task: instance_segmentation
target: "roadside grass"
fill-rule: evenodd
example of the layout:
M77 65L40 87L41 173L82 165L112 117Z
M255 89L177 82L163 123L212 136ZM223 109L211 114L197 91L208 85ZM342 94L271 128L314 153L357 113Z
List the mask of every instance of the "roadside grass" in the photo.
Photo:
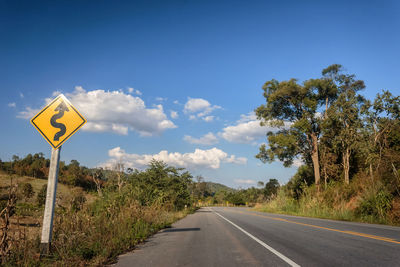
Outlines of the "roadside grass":
M258 204L254 207L254 210L271 213L282 214L338 220L368 223L383 224L400 226L400 199L392 199L390 195L382 185L376 183L372 185L368 183L362 183L356 180L351 185L341 185L333 183L321 192L318 192L314 186L305 189L299 199L292 198L283 187L269 202Z
M133 249L136 245L161 229L169 226L174 222L194 211L192 208L179 211L160 205L142 206L136 200L132 192L127 187L123 192L103 191L103 197L98 197L96 193L88 193L79 188L58 184L52 243L52 253L46 257L40 257L40 233L44 206L39 206L35 200L42 187L47 184L47 180L28 177L14 177L12 183L21 185L28 182L33 186L34 196L27 199L19 195L15 213L11 218L9 233L11 238L9 243L12 247L11 252L1 264L3 266L101 266L115 262L118 255ZM8 175L0 174L0 181L1 193L6 195L12 179Z
M8 191L11 185L17 185L19 188L18 193L18 198L15 213L10 219L10 231L14 233L20 231L24 232L28 239L31 239L39 235L41 223L43 219L44 205L38 205L37 200L37 196L42 188L47 186L47 179L42 179L24 176L17 176L15 175L11 176L0 172L0 190L1 198L4 199L7 197ZM77 196L83 196L86 203L93 203L97 197L93 194L86 193L85 191L78 187L73 187L58 183L57 187L56 206L57 209L64 209L70 205ZM32 186L33 192L32 196L29 198L22 196L21 189L22 186L28 183ZM2 200L3 204L6 200Z

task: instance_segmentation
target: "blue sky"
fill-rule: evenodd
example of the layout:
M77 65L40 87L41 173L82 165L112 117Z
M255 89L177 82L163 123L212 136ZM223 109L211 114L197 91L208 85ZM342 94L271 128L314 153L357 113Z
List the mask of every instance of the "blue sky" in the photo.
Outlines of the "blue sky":
M50 147L28 121L31 116L59 93L63 93L88 118L88 124L64 144L60 158L66 162L75 159L87 166L111 165L119 159L128 166L142 168L152 156L174 165L187 167L194 175L202 175L208 180L223 183L233 187L247 187L274 177L284 184L295 172L297 167L285 168L279 162L265 165L254 158L260 143L265 142L264 130L259 128L251 112L264 101L261 88L264 82L271 79L285 80L293 77L301 80L319 77L323 68L334 63L342 64L346 70L366 82L364 94L371 99L383 88L399 96L400 4L395 1L8 1L0 0L0 107L2 122L0 134L0 158L7 161L15 154L22 157L29 153L43 152L49 157Z

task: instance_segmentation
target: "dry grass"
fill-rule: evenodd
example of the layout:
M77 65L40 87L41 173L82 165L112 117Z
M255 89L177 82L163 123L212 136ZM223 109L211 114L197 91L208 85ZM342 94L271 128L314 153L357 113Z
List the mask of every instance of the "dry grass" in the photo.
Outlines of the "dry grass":
M44 185L47 185L47 180L23 176L11 176L0 172L0 189L5 192L10 187L11 183L15 185L21 185L25 183L29 183L33 186L34 196L29 199L22 199L18 201L19 203L28 204L28 215L24 214L16 214L10 218L10 229L11 233L20 233L18 235L24 234L28 239L32 239L38 236L40 232L40 225L42 224L44 207L38 207L36 203L36 197L38 193ZM81 194L87 199L87 204L93 203L97 197L96 195L87 193L83 190L81 188L73 187L58 183L57 187L56 206L57 208L69 206L74 196Z
M9 233L13 237L14 249L5 262L4 266L100 266L114 261L119 254L134 248L134 246L159 230L170 225L175 221L187 215L190 210L174 212L159 206L141 206L130 196L128 191L125 195L115 192L105 193L102 199L93 194L87 194L80 188L69 187L62 184L58 184L56 212L54 222L51 257L39 258L40 235L43 212L43 207L38 207L35 202L36 196L42 186L46 184L47 180L36 179L29 177L19 177L13 179L14 184L31 183L35 192L35 197L23 201L27 206L29 216L12 216ZM81 205L79 209L74 208L72 202L77 195L83 195L89 200ZM0 186L3 190L10 185L10 177L0 173Z

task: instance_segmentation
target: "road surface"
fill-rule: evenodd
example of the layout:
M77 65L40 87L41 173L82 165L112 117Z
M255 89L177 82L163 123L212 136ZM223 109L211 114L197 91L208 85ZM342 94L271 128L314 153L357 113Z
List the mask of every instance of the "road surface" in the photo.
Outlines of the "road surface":
M202 209L173 224L171 228L162 230L132 252L120 256L115 266L227 266L231 267L238 266L400 266L400 227L345 222L256 212L246 208L237 208L211 207Z

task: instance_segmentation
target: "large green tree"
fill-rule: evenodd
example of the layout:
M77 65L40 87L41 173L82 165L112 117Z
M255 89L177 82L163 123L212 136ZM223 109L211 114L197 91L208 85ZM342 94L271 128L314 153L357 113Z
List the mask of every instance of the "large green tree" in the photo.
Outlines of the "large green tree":
M315 183L319 188L320 180L320 169L318 149L318 142L320 134L320 125L322 119L318 110L322 103L325 103L327 96L329 101L329 96L331 90L320 90L321 85L328 87L329 83L322 79L310 79L301 84L295 79L290 79L292 80L279 82L276 80L267 81L263 87L266 104L259 106L255 111L258 119L262 120L261 125L267 125L273 127L278 127L279 131L275 132L269 131L267 134L268 138L269 148L265 145L261 145L260 150L256 157L264 162L272 162L276 158L283 162L284 166L291 166L295 158L301 156L308 163L313 165L315 181Z
M267 81L263 87L266 104L259 106L256 110L256 114L261 121L261 125L266 125L280 128L275 132L271 131L267 132L269 148L263 144L256 157L265 162L271 162L277 159L283 162L285 166L290 166L295 158L300 156L309 165L313 167L315 183L319 188L320 182L320 173L321 157L319 153L322 153L322 164L325 183L329 173L334 173L335 168L330 168L329 163L336 155L340 154L342 159L346 181L348 184L349 176L350 158L359 134L358 130L361 126L360 110L363 99L356 93L365 87L364 82L355 79L355 75L343 73L343 67L338 64L333 64L322 70L322 77L315 79L310 79L300 84L296 79L279 82L275 80ZM321 141L324 135L332 136Z
M363 107L362 112L364 120L364 144L363 150L366 159L365 162L368 167L371 178L372 180L374 178L374 174L382 165L382 161L386 153L387 154L397 154L390 152L396 144L391 136L398 131L400 120L400 96L394 96L388 91L384 91L380 94L378 94L373 102L366 101Z
M327 111L323 125L322 130L323 135L329 137L330 144L327 142L323 142L323 152L325 157L329 160L328 153L332 151L326 148L333 148L334 152L341 157L345 183L349 185L350 177L350 160L355 151L360 150L360 143L362 124L361 114L360 112L365 99L357 92L365 88L364 81L354 79L356 75L343 73L341 65L334 65L338 67L332 68L331 69L330 81L336 89L337 95L329 108L326 109Z

